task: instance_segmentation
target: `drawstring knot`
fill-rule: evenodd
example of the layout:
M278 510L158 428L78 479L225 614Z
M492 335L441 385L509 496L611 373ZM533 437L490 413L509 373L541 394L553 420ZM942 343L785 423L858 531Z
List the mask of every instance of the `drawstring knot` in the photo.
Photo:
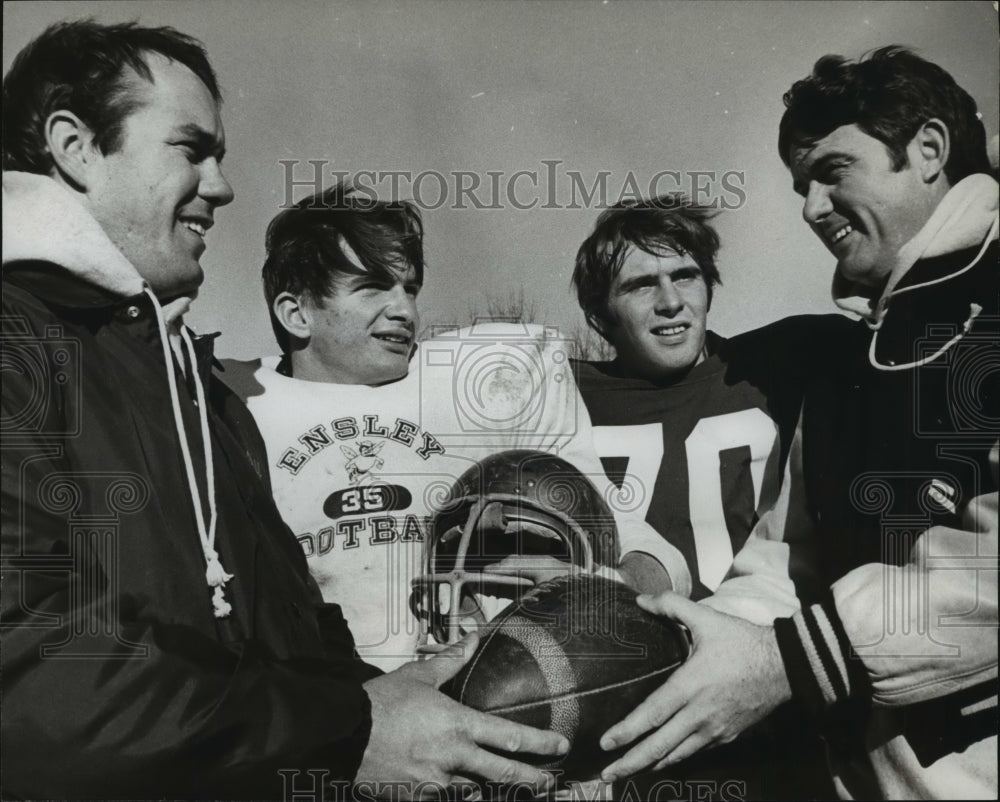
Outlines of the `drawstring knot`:
M209 549L205 551L207 563L206 572L206 580L209 586L215 588L221 588L234 576L225 571L219 560L219 556L214 549Z

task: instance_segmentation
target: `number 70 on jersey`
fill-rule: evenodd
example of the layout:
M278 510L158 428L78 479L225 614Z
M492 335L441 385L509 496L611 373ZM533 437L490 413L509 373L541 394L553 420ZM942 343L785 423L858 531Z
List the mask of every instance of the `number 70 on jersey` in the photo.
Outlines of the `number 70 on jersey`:
M732 536L727 525L724 506L726 498L739 497L749 490L755 510L759 510L766 471L773 471L773 486L777 489L777 466L769 466L769 458L775 445L777 426L762 409L753 408L720 415L701 418L684 440L684 454L665 455L679 471L686 467L688 492L688 512L694 538L700 582L714 591L725 576L733 560ZM671 503L669 499L653 497L657 482L664 467L664 443L662 422L636 425L593 426L593 437L596 453L603 458L618 457L627 459L622 494L623 506L629 513L646 520L653 503ZM721 470L722 452L737 448L749 449L749 472L740 472L739 481L751 481L753 488L724 488ZM660 532L669 540L671 534ZM661 481L672 481L666 475Z

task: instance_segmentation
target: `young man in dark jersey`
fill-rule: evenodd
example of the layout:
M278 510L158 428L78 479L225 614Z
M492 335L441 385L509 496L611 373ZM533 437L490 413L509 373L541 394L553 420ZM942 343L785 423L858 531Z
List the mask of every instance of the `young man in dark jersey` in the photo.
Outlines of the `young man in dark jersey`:
M611 362L577 362L578 385L593 422L596 449L610 478L623 489L639 514L685 556L692 576L692 599L706 598L719 585L762 511L774 504L782 465L798 415L801 385L821 340L849 321L836 316L792 318L729 340L706 328L714 286L721 282L715 261L720 239L709 223L712 212L675 194L616 205L603 213L578 252L573 280L587 322L616 349ZM698 798L800 798L825 793L816 781L824 772L815 740L794 744L796 724L783 720L665 774L644 778L643 787L650 795L697 790Z

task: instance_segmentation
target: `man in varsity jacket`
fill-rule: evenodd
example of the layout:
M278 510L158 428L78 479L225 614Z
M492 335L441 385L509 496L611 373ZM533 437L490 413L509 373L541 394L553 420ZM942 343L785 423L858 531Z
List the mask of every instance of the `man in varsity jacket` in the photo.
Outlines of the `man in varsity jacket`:
M838 305L863 316L806 393L778 504L760 522L712 600L698 605L668 594L643 602L649 609L681 619L691 628L696 648L691 661L604 738L604 747L640 740L605 772L619 777L651 764L663 766L732 737L788 698L803 706L827 734L836 789L846 798L996 798L997 603L998 305L997 183L990 177L983 129L973 100L943 69L902 49L890 46L856 63L828 55L786 94L778 148L804 201L803 217L838 260L833 292ZM741 614L752 597L753 624L709 609ZM767 599L777 617L767 620Z

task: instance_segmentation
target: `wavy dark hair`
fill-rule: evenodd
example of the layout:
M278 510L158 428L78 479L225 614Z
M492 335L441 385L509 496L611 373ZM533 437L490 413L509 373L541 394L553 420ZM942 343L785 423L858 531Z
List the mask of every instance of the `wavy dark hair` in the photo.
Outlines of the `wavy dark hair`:
M865 133L884 143L890 155L893 169L897 171L909 164L905 149L922 124L935 117L944 122L950 133L950 154L944 169L949 183L953 185L966 176L978 172L991 173L986 148L985 130L972 97L941 67L918 56L904 47L893 45L875 50L855 62L838 55L826 55L817 61L810 76L794 83L783 98L786 109L779 126L778 149L783 162L789 167L792 148L814 143L840 126L855 124Z
M716 213L710 208L694 204L683 194L671 193L649 199L624 201L609 208L600 215L593 231L578 249L572 281L579 303L589 325L607 340L606 327L614 322L610 319L607 304L612 284L619 273L630 250L637 248L653 255L690 254L700 268L707 286L710 303L714 286L722 283L715 260L720 244L718 235L708 222Z
M422 284L424 274L423 227L419 209L408 201L385 202L363 193L349 183L339 182L320 193L305 198L277 215L269 224L266 235L267 256L262 269L263 284L273 331L282 351L287 353L290 347L289 334L274 314L273 303L279 294L286 292L316 304L332 293L340 276L372 274L376 278L392 282L400 269L413 268L418 284ZM344 253L345 242L363 266L358 265Z
M3 131L2 162L4 170L17 170L48 175L55 165L45 143L45 123L54 110L69 110L78 117L94 132L95 143L103 154L116 152L121 146L125 119L140 107L142 103L125 71L130 68L147 81L153 80L145 55L154 52L191 69L206 86L217 104L221 103L221 95L216 76L203 46L198 40L169 27L147 28L134 23L105 25L86 19L56 23L49 27L18 54L3 81Z

